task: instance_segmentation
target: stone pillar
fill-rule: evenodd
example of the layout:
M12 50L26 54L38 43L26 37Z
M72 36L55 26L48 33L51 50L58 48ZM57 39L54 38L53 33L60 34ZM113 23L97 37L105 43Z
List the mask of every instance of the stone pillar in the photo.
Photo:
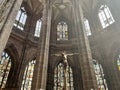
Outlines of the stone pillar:
M49 47L50 35L51 23L51 19L52 9L49 3L50 3L49 0L45 0L47 1L44 3L43 15L42 20L43 20L42 24L42 28L41 30L39 43L37 56L36 63L34 71L34 73L32 85L32 90L46 90L47 76L48 61L49 51Z
M78 47L79 57L79 61L81 68L82 77L83 81L83 87L84 89L82 90L90 90L94 89L92 90L97 90L97 84L94 71L92 60L92 57L90 48L89 44L88 39L85 34L85 28L83 22L83 14L82 9L80 5L80 2L77 0L75 0L74 5L74 13L75 29L77 39Z
M4 3L1 7L0 5L0 59L2 54L2 53L5 47L9 37L12 30L13 24L15 20L16 16L20 6L21 6L21 4L23 0L6 0L8 1L4 0L6 1L5 4Z

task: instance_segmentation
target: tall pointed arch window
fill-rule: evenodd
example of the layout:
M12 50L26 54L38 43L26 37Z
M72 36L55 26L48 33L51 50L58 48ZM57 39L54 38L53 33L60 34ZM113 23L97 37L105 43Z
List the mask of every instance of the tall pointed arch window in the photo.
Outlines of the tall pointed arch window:
M65 68L65 64L62 62L58 64L54 71L54 90L74 90L73 85L73 74L72 69L69 65L67 66L66 67L66 71Z
M89 22L85 17L84 19L85 31L87 36L91 36L92 34L90 28Z
M33 60L30 62L29 63L26 67L24 74L22 83L21 90L31 90L32 81L34 68L36 61L37 60Z
M99 10L98 15L103 28L105 28L114 23L115 21L107 5L102 5Z
M8 53L4 52L2 53L2 57L0 61L0 88L5 88L5 87L9 73L11 66L11 58Z
M120 54L117 59L117 64L119 72L120 70Z
M16 18L14 25L16 27L20 29L21 30L25 29L24 28L24 27L27 17L26 11L25 11L24 7L21 7L20 10L19 10L17 15Z
M58 42L60 40L68 40L68 26L66 22L62 21L63 22L58 23L57 28L57 38Z
M93 58L93 63L96 77L98 88L98 90L108 90L108 89L105 77L104 76L104 72L101 64L100 64L95 60Z
M41 19L39 19L36 24L36 26L34 36L39 37L40 37L40 34L42 22Z

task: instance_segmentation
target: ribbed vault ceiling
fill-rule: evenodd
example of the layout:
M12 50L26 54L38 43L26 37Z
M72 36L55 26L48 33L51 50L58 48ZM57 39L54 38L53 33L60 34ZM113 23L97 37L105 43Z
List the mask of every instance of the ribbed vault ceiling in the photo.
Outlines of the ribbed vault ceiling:
M72 2L74 2L74 0L50 0L50 2L53 8L53 12L54 18L55 19L61 16L69 18L72 18L72 12L73 14L72 9ZM44 0L24 0L24 1L26 4L28 8L26 9L30 10L28 11L35 14L39 16L39 14L41 14L42 9L43 11L43 4ZM100 1L101 0L80 0L80 5L81 3L84 12L88 12L95 8L96 6Z

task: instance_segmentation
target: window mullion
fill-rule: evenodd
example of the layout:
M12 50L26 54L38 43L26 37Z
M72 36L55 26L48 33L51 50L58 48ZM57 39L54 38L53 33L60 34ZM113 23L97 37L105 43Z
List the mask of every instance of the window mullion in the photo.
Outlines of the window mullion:
M26 83L26 79L28 71L29 65L28 65L26 69L25 78L22 80L24 80L23 89L24 90L25 85Z
M20 10L21 13L20 14L19 18L17 22L17 28L19 25L22 14L22 11Z
M114 21L114 19L108 7L106 7L107 10L110 17L112 21L113 23Z
M101 19L103 23L102 24L104 28L106 27L105 20L104 15L103 17L104 12L102 10L101 13ZM103 12L103 13L102 14L102 12Z
M106 18L107 24L109 24L105 26L108 26L110 25L109 21L109 17L108 19L105 9L106 8L105 6L103 11Z

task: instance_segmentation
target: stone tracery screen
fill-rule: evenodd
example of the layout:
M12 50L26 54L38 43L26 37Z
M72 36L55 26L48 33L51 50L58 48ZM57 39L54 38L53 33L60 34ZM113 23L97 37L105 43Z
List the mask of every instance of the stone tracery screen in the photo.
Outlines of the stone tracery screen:
M68 40L68 24L67 26L66 22L60 22L59 24L58 22L57 29L57 38L58 42L60 40Z
M66 67L66 71L67 71L65 75L64 67L64 63L59 63L57 67L55 68L54 73L54 90L66 90L67 87L67 90L74 90L73 83L73 75L72 68L69 66Z

